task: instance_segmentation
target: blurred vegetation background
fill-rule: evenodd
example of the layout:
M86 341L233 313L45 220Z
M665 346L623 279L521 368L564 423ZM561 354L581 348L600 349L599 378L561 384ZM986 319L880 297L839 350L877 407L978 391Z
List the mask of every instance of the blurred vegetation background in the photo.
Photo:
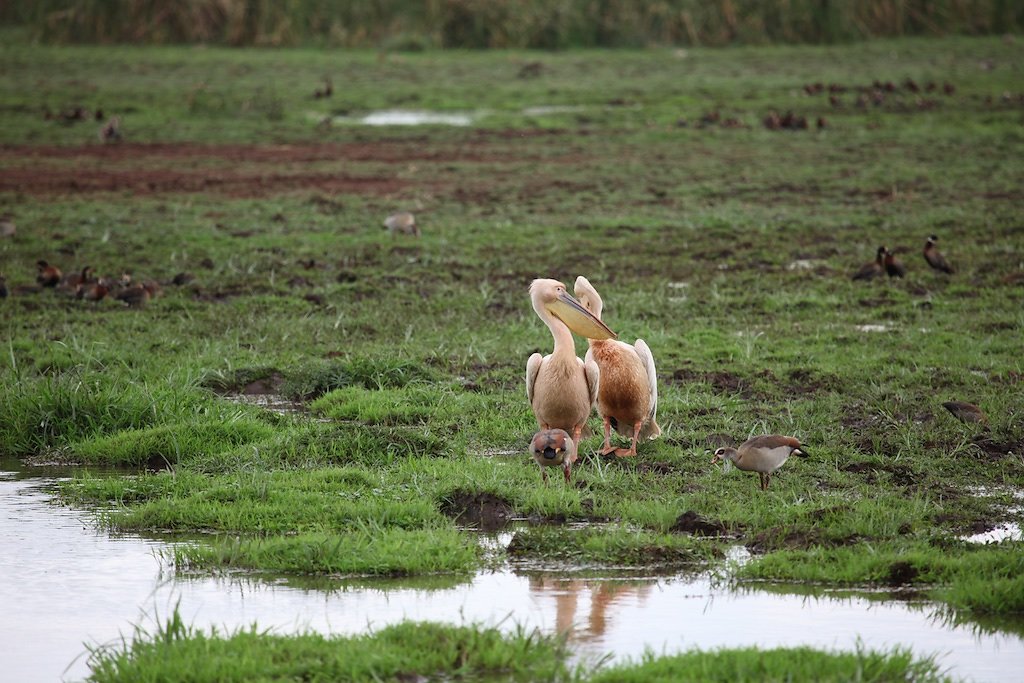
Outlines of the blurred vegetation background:
M23 27L34 40L55 43L125 43L158 44L205 43L237 46L317 45L412 50L432 48L523 48L620 47L846 42L882 37L963 34L971 35L1018 32L1024 25L1024 2L1013 0L606 0L0 0L0 23Z

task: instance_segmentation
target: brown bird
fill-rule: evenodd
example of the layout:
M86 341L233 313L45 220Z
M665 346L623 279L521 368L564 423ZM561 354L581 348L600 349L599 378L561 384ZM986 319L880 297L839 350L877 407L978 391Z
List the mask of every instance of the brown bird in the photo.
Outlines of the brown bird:
M548 429L537 432L531 441L530 446L531 455L540 467L544 484L548 483L547 467L562 466L565 482L570 482L572 464L576 457L576 449L572 439L567 431L560 429Z
M881 275L885 272L884 263L884 258L887 251L886 246L879 246L877 251L875 260L864 265L852 275L852 280L870 280Z
M45 260L37 260L37 273L36 282L45 287L55 287L60 283L62 276L62 271L56 266L48 264Z
M932 235L927 238L923 251L924 258L931 268L949 274L955 273L955 270L949 264L937 247L938 236Z
M600 453L604 455L636 456L638 439L656 439L662 432L656 421L658 396L656 368L652 352L643 339L637 339L633 345L613 339L592 339L588 340L589 347L584 363L596 362L600 378L596 402L599 414L603 420L604 443ZM574 283L574 293L582 305L598 319L602 318L603 300L586 277L580 275ZM619 434L632 438L630 448L616 448L611 445L611 430L613 426Z
M77 294L82 286L93 281L93 270L91 266L85 266L80 272L70 273L62 277L58 285L59 289L66 293Z
M106 297L110 291L110 284L107 278L101 278L96 281L86 284L79 288L78 293L78 297L87 301L99 301Z
M153 285L152 281L147 281L140 284L129 286L123 289L113 296L115 299L123 302L130 307L143 307L154 296Z
M420 229L413 214L409 212L398 212L387 217L384 222L384 225L392 235L397 233L415 235L413 236L420 237Z
M331 97L333 93L333 87L331 79L327 77L324 77L324 85L323 89L316 89L314 92L314 98L318 99Z
M113 116L106 124L100 128L98 135L101 142L107 143L120 142L122 139L121 124L119 116Z
M713 465L720 460L732 462L739 470L759 472L761 490L767 490L772 473L779 469L791 455L805 457L809 455L796 438L779 435L767 435L751 438L737 448L722 447L716 450L712 461Z
M958 419L966 423L987 424L988 419L985 413L976 405L967 402L959 401L949 401L942 404L950 413Z
M894 277L903 278L906 274L906 268L899 259L897 259L893 253L887 249L885 252L884 261L885 270L890 278Z

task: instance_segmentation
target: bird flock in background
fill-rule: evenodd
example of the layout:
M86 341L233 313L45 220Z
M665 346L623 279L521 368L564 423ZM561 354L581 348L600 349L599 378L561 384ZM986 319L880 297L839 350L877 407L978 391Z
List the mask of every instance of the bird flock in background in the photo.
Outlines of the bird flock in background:
M572 296L561 281L537 278L530 286L530 297L534 310L551 332L554 343L553 352L545 356L535 352L527 362L526 392L540 430L532 438L529 449L547 484L547 467L561 467L566 482L570 482L572 466L579 458L578 450L588 419L595 407L603 425L603 445L597 452L599 456L636 457L638 444L662 434L657 421L657 376L653 352L641 338L631 344L618 340L616 335L602 320L604 300L586 277L578 276ZM117 277L99 277L90 265L67 273L48 261L38 260L35 285L20 285L10 290L4 275L0 273L0 296L37 294L48 289L72 298L93 302L109 299L140 309L163 292L160 282L148 278L137 282L126 272ZM712 462L727 461L741 470L759 473L761 488L767 490L771 476L791 455L806 456L808 451L793 436L767 435L752 438L737 448L718 448ZM853 280L871 280L883 276L903 278L908 268L884 245L877 248L875 260L864 265L851 275ZM422 236L415 215L403 211L388 215L382 223L391 235ZM929 268L952 276L956 271L938 248L938 237L930 234L921 253ZM978 406L960 400L942 403L951 414L962 421L985 425L989 419ZM12 216L0 215L0 237L13 237L17 232ZM589 340L585 360L576 357L573 332ZM628 448L612 445L612 430L631 440ZM179 273L168 284L183 285L192 279L188 273ZM108 131L102 135L119 135L115 116Z

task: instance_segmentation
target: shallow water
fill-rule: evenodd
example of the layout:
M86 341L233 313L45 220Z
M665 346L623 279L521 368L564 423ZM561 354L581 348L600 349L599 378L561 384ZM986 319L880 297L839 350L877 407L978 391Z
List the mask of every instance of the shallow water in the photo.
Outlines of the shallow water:
M714 585L707 575L660 576L637 573L538 571L512 566L463 580L458 577L428 577L415 580L261 581L244 578L177 578L170 576L155 552L166 545L162 541L96 532L91 514L54 505L46 487L59 472L26 473L16 461L0 461L0 638L4 650L2 680L27 681L81 680L88 674L86 644L115 642L131 635L136 624L150 630L178 605L185 622L206 629L212 626L230 630L255 623L283 634L311 629L326 633L352 634L406 619L535 626L545 630L568 629L579 657L592 661L610 653L617 659L640 656L647 647L665 653L693 647L809 645L822 648L852 650L859 640L869 647L886 648L902 643L921 655L935 654L954 674L977 681L1017 681L1024 666L1024 639L1016 635L985 633L968 625L954 626L937 617L933 603L900 601L884 594L793 594L792 589L767 586L736 591ZM487 537L490 545L508 543L508 534Z
M372 112L357 119L360 124L374 126L398 126L431 125L470 126L478 115L468 112L447 112L412 110L382 110L380 111Z

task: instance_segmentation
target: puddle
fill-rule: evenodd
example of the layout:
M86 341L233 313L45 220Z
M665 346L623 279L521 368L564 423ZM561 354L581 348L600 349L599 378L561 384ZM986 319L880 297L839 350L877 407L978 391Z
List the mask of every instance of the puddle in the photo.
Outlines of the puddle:
M1020 541L1024 540L1024 533L1018 523L1012 522L1002 524L989 531L977 534L961 537L964 541L981 544L996 543L1004 541Z
M257 406L281 415L291 415L306 412L303 405L284 396L273 394L221 394L221 398L236 403Z
M255 624L281 634L313 630L327 634L354 634L407 619L496 625L511 630L518 624L547 631L566 630L579 660L638 658L647 650L673 652L690 648L808 646L837 650L907 646L920 655L935 654L952 675L982 681L1016 681L1024 667L1024 639L1017 635L985 632L976 625L950 623L932 602L899 600L887 593L862 594L747 585L737 591L718 584L707 574L662 576L639 571L619 573L528 569L513 564L466 579L448 576L399 579L308 580L291 578L268 582L236 577L201 578L173 577L159 559L162 541L95 531L91 515L55 505L45 487L59 472L25 472L17 461L0 462L0 612L0 633L4 634L4 677L20 681L82 680L88 673L85 644L113 643L132 634L135 623L150 629L178 606L183 620L197 628L231 630ZM504 532L489 542L496 550L511 538ZM739 549L733 559L744 562L745 554Z
M350 122L372 126L405 126L428 125L470 126L480 115L470 112L446 112L419 110L396 110L375 111L360 117L339 117L334 120L339 123Z

